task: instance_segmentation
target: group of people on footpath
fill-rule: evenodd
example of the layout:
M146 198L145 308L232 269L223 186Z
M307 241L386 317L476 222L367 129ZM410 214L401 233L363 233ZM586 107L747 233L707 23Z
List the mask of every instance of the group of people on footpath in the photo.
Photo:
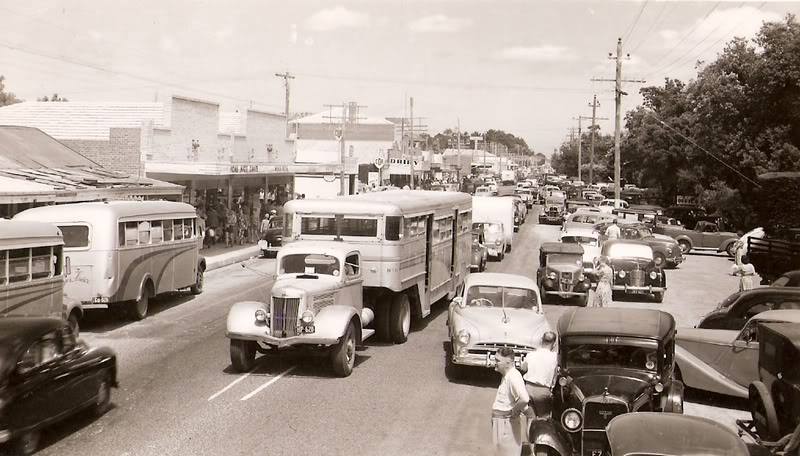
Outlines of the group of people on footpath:
M528 445L528 425L539 417L544 417L548 408L548 403L551 399L551 389L555 380L557 361L557 354L555 350L556 335L550 332L545 334L544 345L550 345L550 351L545 348L529 353L519 367L524 373L516 368L514 351L509 347L500 347L495 356L495 370L501 374L501 381L492 404L491 419L491 431L494 454L501 456L520 456L523 446Z

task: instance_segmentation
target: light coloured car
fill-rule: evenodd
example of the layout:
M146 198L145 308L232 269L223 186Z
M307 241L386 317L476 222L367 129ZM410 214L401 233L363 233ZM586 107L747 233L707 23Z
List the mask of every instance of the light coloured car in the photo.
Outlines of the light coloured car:
M612 209L629 209L629 203L622 199L605 199L600 202L598 206L603 212L612 213Z
M600 256L601 249L600 246L600 234L592 228L584 228L576 227L565 230L561 233L560 240L563 243L575 243L580 244L583 248L583 263L584 273L594 282L596 281L595 270L595 259Z
M472 224L473 231L482 231L484 238L484 245L486 246L488 255L495 258L499 261L503 260L507 247L505 237L504 226L500 223L478 222Z
M677 331L675 355L678 375L686 386L702 390L748 399L748 387L750 383L759 380L758 369L759 345L757 328L760 323L771 322L783 322L800 324L800 310L769 310L752 316L740 331L732 330L681 328Z
M497 195L497 192L492 190L490 186L486 185L482 186L480 186L475 189L474 194L476 196L493 196Z
M539 349L551 350L555 335L544 314L539 289L534 281L524 276L501 273L476 273L468 275L461 295L455 298L449 306L447 320L450 348L447 354L446 368L449 378L457 377L460 373L459 366L471 366L491 368L495 365L495 354L500 347L511 347L515 353L515 362L519 367L527 354Z

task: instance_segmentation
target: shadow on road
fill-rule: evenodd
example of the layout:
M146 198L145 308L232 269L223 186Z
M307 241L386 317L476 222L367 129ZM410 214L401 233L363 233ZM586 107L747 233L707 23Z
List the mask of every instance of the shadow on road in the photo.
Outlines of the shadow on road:
M686 386L684 394L684 401L689 402L717 407L745 411L749 411L749 405L746 399L739 398L706 391L698 390Z
M117 306L107 309L89 309L85 311L84 316L80 322L80 332L106 333L117 329L136 321L127 316L127 310L125 305ZM150 298L148 309L148 315L145 320L172 308L191 301L196 297L187 291L183 292L170 292L154 297Z

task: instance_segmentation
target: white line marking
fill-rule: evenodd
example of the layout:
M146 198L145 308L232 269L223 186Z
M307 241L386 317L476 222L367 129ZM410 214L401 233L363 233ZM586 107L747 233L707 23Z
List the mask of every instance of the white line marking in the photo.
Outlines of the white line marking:
M240 399L241 401L245 401L251 398L257 394L261 391L277 381L282 377L290 372L296 368L296 365L290 367L278 375L259 387L255 390Z
M252 371L253 370L251 370L230 383L222 389L208 398L208 401L211 401L246 378L247 377L249 376Z

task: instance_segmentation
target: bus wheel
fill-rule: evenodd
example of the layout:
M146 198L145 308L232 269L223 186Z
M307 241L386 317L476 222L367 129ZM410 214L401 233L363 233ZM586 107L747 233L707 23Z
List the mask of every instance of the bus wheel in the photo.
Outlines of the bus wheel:
M191 286L190 290L193 295L198 295L203 292L204 278L204 270L198 267L197 273L196 280L195 284Z
M230 339L230 357L232 365L235 371L240 373L250 371L254 365L256 350L256 342L247 340Z
M390 312L390 333L392 342L400 344L406 342L410 331L411 315L409 299L406 294L402 293L396 295L392 301Z
M134 320L140 320L144 319L147 315L149 306L149 298L150 296L149 289L145 288L142 291L140 299L133 302L130 308L130 314Z

